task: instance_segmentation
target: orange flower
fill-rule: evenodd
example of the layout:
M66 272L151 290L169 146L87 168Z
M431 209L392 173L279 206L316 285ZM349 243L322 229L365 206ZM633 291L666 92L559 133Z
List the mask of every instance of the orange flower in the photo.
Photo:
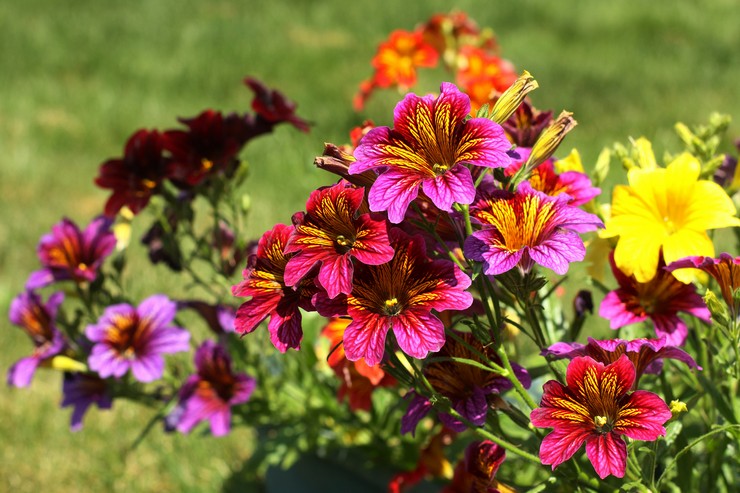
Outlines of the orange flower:
M476 113L480 106L490 101L496 92L501 92L508 88L516 80L517 76L514 66L509 62L483 49L472 46L462 46L459 53L461 66L457 74L457 84L470 96L472 105L472 114Z

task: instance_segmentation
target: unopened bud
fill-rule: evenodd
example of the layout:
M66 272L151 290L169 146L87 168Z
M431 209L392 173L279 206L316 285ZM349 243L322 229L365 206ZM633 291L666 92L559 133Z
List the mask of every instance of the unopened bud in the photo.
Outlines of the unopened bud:
M489 118L495 122L501 124L507 120L516 110L522 102L528 93L538 88L538 84L531 74L525 70L522 74L498 99L491 110Z
M727 327L730 325L730 315L725 304L720 301L714 292L707 290L703 298L704 301L708 308L715 323L722 326Z
M88 370L87 364L63 355L58 355L43 361L42 366L47 366L56 370L70 372L84 372Z
M533 146L532 151L526 165L527 168L531 170L551 157L566 135L577 125L577 121L573 117L571 112L563 111L553 123L547 128L543 132Z

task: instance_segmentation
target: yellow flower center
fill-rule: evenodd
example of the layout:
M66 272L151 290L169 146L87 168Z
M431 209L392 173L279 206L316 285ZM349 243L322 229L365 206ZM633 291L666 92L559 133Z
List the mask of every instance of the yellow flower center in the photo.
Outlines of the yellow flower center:
M449 169L449 165L436 163L432 165L432 170L435 175L435 176L439 176L443 174Z
M384 310L387 315L392 316L398 315L401 311L402 307L397 298L394 297L390 299L384 301Z

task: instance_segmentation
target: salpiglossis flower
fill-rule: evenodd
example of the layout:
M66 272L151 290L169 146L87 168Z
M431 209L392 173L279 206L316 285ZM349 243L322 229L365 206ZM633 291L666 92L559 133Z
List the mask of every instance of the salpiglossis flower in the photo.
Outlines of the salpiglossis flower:
M34 344L34 351L32 356L23 358L17 362L9 369L7 378L8 384L17 387L25 387L29 385L38 366L44 361L62 352L66 346L65 338L55 325L57 310L65 298L62 292L53 293L45 304L38 294L30 290L26 290L14 298L10 305L9 316L10 322L24 330L31 338Z
M121 377L130 369L135 379L141 382L151 382L162 377L164 370L164 360L161 354L188 351L190 335L186 330L170 325L176 315L176 304L163 295L154 295L142 301L137 308L124 303L107 307L97 324L89 325L84 334L94 343L88 362L91 369L98 372L101 377Z
M114 190L105 205L105 214L110 217L114 217L123 206L127 206L134 214L138 214L149 202L152 196L159 192L159 188L167 173L168 160L164 155L164 140L162 134L156 130L141 129L134 133L128 140L125 146L123 157L110 159L102 164L95 182L101 188Z
M423 358L430 352L437 352L445 343L444 324L431 311L464 310L473 303L472 295L465 290L471 285L471 279L449 260L431 260L426 256L424 241L420 236L411 237L395 227L389 233L391 245L395 252L393 259L388 263L376 266L360 264L356 265L353 290L347 297L347 314L353 319L344 334L344 347L348 360L355 361L364 357L368 365L377 365L383 357L387 332L392 329L399 346L407 354L415 358Z
M243 82L256 94L251 105L257 116L255 120L247 119L251 124L247 139L271 131L274 126L280 123L289 123L295 128L303 132L308 132L310 128L308 123L296 114L297 104L286 97L280 91L268 88L260 81L252 77L246 77Z
M352 291L353 258L362 263L370 265L376 265L388 262L394 255L389 243L385 221L374 220L368 213L358 215L364 196L364 188L354 188L350 184L341 182L333 186L319 189L312 192L306 205L308 212L294 214L293 221L295 228L284 250L284 255L296 253L289 259L285 269L284 281L287 286L295 286L316 264L320 264L317 280L331 298L335 298L339 293L348 294Z
M371 211L387 211L389 220L394 223L401 222L410 203L417 197L420 187L436 207L451 212L453 203L470 204L475 197L475 188L470 170L466 165L472 165L493 168L506 166L512 161L507 152L511 146L499 125L485 118L466 119L470 109L470 99L450 83L442 83L440 97L409 94L396 106L394 113L394 128L376 126L364 137L354 153L356 160L349 168L350 175L373 169L381 172L370 190L368 198Z
M112 222L109 218L99 217L91 222L83 232L75 223L66 218L52 227L51 233L45 235L41 238L37 250L43 268L32 273L29 277L26 284L26 289L34 289L43 287L57 281L72 280L77 283L92 282L97 278L99 268L106 257L112 253L116 245L116 239L111 229Z
M702 370L690 355L678 347L669 344L665 338L657 339L644 339L624 340L620 339L598 340L588 337L588 344L559 342L541 351L542 356L548 356L553 359L567 358L572 359L579 356L588 356L596 361L606 364L610 364L616 361L625 353L635 367L636 375L633 388L636 388L642 373L657 374L662 370L663 359L668 358L675 359L684 363L692 369Z
M86 373L76 373L66 372L64 376L62 388L63 395L61 407L73 406L70 428L74 432L82 429L82 420L87 410L92 404L96 404L99 409L112 409L113 395L105 380L94 374Z
M489 440L471 442L465 450L464 458L456 465L451 483L443 489L441 493L507 493L513 490L501 484L495 479L495 475L506 457L505 449Z
M460 48L458 55L458 61L459 69L457 73L456 82L471 99L472 112L475 113L484 104L489 102L496 93L502 92L511 86L517 78L516 70L511 62L503 59L491 52L478 47L467 45Z
M740 225L733 202L719 185L711 181L699 179L701 167L697 159L690 154L684 153L676 158L665 168L631 168L628 173L629 186L616 186L612 195L611 217L606 220L605 237L619 237L614 256L617 267L627 275L634 275L638 282L647 282L657 274L661 248L667 265L686 256L714 256L714 246L707 234L707 230ZM676 277L683 282L691 282L691 273L676 273Z
M613 252L610 256L610 262L613 274L620 287L607 293L599 308L599 315L609 320L611 329L617 329L623 326L644 321L650 318L658 337L665 337L667 344L676 346L684 344L688 334L688 329L684 321L677 315L680 311L708 322L711 317L710 312L692 284L686 284L680 281L670 272L666 270L662 256L655 276L647 282L638 282L634 276L628 276L616 266Z
M232 369L230 356L224 347L208 339L200 345L195 354L196 374L190 376L180 389L178 406L165 420L168 429L176 429L182 433L189 433L195 425L204 420L210 421L211 432L215 436L222 436L228 434L231 424L231 407L248 401L256 386L256 380L245 373L235 373Z
M570 198L567 194L551 197L533 189L528 182L521 183L515 192L495 189L490 181L481 185L477 200L470 208L471 216L479 222L483 228L466 239L464 246L465 254L468 258L486 263L485 273L489 275L501 274L517 266L524 272L528 272L535 262L562 275L566 273L570 262L583 260L586 252L583 242L578 233L592 231L603 225L598 217L569 205Z
M665 434L664 423L671 418L671 412L663 400L653 393L640 390L629 393L635 379L635 369L627 355L622 355L613 363L605 365L587 356L574 358L568 366L566 377L567 387L553 379L545 383L540 407L533 410L530 415L533 426L554 429L541 443L540 458L543 464L552 465L553 469L573 456L585 442L588 459L602 479L610 475L623 478L626 468L627 450L623 435L636 440L653 441Z
M740 306L738 306L737 298L735 294L740 287L740 257L734 257L727 253L721 253L718 258L714 258L705 256L693 256L678 260L669 264L666 268L668 271L676 273L675 270L688 268L695 269L699 269L707 273L713 277L719 286L723 298L735 319L740 313Z
M294 227L278 224L260 238L256 253L249 256L246 267L243 272L244 280L231 288L233 296L252 297L238 308L235 322L236 332L242 335L253 331L264 320L270 316L268 327L272 343L279 351L284 352L289 348L299 348L303 334L301 308L312 312L313 306L311 299L317 290L311 276L294 288L286 286L284 279L286 266L292 254L285 255L284 251Z

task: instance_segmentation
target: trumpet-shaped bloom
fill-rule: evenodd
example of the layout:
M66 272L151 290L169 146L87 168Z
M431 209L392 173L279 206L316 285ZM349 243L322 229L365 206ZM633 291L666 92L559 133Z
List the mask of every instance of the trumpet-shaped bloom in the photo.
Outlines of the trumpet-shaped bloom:
M651 319L658 337L665 337L667 344L677 346L685 342L688 332L685 322L678 316L678 312L684 312L706 321L710 320L710 312L692 284L685 284L675 278L673 274L665 270L662 258L657 273L650 281L642 283L637 281L634 276L627 276L617 266L612 253L610 260L613 274L619 284L619 288L607 294L600 305L599 315L610 320L610 327L614 329Z
M472 365L451 361L434 361L425 366L423 372L429 382L435 390L449 399L454 409L474 425L481 426L485 423L489 406L494 402L494 397L513 387L509 379ZM500 359L490 345L486 347L470 333L458 333L460 341L455 338L449 338L437 355L441 358L457 358L471 360L483 363L479 354L485 355L488 360L500 365ZM413 397L401 424L401 433L414 432L419 421L431 410L431 404L426 397L412 393ZM461 432L467 429L467 425L446 413L440 413L439 418L446 426L455 431ZM511 363L515 374L525 388L531 386L531 379L526 369L515 363Z
M279 91L274 89L270 89L257 79L250 77L244 78L244 83L254 92L255 96L252 102L252 109L256 112L257 116L249 132L248 137L249 138L271 131L275 125L285 122L290 124L295 128L303 132L308 132L310 128L308 123L296 114L297 104L289 99Z
M429 94L423 98L409 93L396 107L394 113L394 128L376 127L367 133L354 153L356 161L350 165L349 174L358 174L372 169L382 172L370 189L368 198L371 211L387 211L389 220L394 223L401 222L410 203L417 197L420 187L437 208L451 212L453 203L471 204L475 197L475 188L470 170L466 164L493 168L506 166L512 161L507 152L511 147L501 127L490 120L483 118L466 119L470 109L470 99L450 83L443 83L438 99Z
M163 353L171 353L188 350L190 334L186 330L170 325L176 315L176 304L163 295L155 295L145 299L137 308L127 304L113 305L106 308L98 323L87 327L85 334L94 343L88 362L91 369L98 372L101 377L121 377L130 369L136 379L141 382L150 382L161 378L164 368Z
M92 221L84 231L80 231L79 227L69 219L64 219L53 227L51 233L43 236L40 241L37 251L43 268L32 273L29 277L26 284L26 289L34 289L43 287L57 281L72 280L78 283L94 281L97 277L99 269L104 259L114 251L116 244L116 239L111 229L112 220L102 217L98 217Z
M360 264L356 266L353 291L347 297L347 313L352 319L344 334L344 347L347 358L353 362L364 357L367 364L372 366L379 363L383 357L387 332L392 329L400 348L407 354L415 358L423 358L430 352L436 352L445 344L444 325L430 310L464 310L472 304L473 298L466 290L471 284L471 279L449 260L431 260L426 256L424 241L420 236L409 237L406 233L394 228L389 233L391 244L395 252L393 259L388 263L376 266Z
M269 316L268 327L272 343L279 351L284 352L289 348L299 348L303 334L301 322L302 316L299 308L306 310L313 310L311 299L317 290L311 276L300 283L294 288L286 286L284 279L287 264L292 254L285 255L284 251L294 227L277 223L273 229L267 232L260 238L256 254L250 255L243 273L244 280L231 288L233 296L251 297L238 308L235 321L236 333L245 334L254 331L259 324Z
M173 412L165 419L167 429L176 429L182 433L189 433L195 425L204 420L210 421L211 432L215 436L224 436L230 431L231 407L248 401L256 385L256 380L245 373L234 373L231 366L231 359L227 351L215 342L207 340L197 350L195 356L196 374L189 377L179 391L179 403Z
M499 493L499 484L494 476L505 459L505 449L489 440L471 442L466 449L464 457L455 468L453 477L450 484L443 489L441 493ZM504 491L512 491L509 487Z
M33 354L16 362L9 370L7 380L9 385L17 387L25 387L29 385L38 366L42 362L62 352L66 346L64 335L56 328L55 320L58 309L64 298L64 294L60 292L52 294L45 304L39 295L32 291L25 291L14 298L10 305L9 318L11 322L24 330L32 338L35 348Z
M73 411L71 417L71 431L79 431L82 427L82 420L87 410L92 404L96 404L99 409L112 409L113 397L105 381L96 375L84 373L65 373L62 387L63 395L61 407L73 406Z
M553 469L573 456L585 442L587 456L597 473L602 479L610 475L623 478L626 468L627 450L622 435L637 440L652 441L665 434L664 423L671 418L671 412L663 400L653 393L639 390L628 394L635 380L635 369L627 355L622 355L613 363L605 365L587 356L574 358L568 366L566 377L567 387L554 380L545 383L540 407L533 410L530 415L531 423L537 427L554 429L542 442L540 449L540 459L544 465L552 465Z
M629 186L618 186L613 190L611 216L607 219L604 237L619 237L614 256L617 267L627 275L634 275L638 282L647 282L657 274L661 248L666 264L688 256L714 256L714 246L706 231L711 229L740 226L734 204L725 191L717 184L711 181L699 179L700 165L696 158L688 154L681 154L665 168L642 169L633 167L628 173ZM683 282L691 282L691 273L676 273L676 277Z
M297 213L293 219L295 228L284 251L285 255L295 253L288 261L285 270L284 281L287 286L295 286L319 262L320 266L317 279L330 298L334 298L340 293L349 294L352 289L353 266L352 257L365 264L376 265L388 262L394 255L389 243L385 222L373 220L368 213L356 216L364 198L364 189L347 186L342 182L333 186L313 191L307 201L307 214Z
M572 359L578 356L588 356L596 361L606 364L610 364L616 361L625 353L635 367L636 375L633 388L636 388L642 373L657 374L662 370L664 358L675 359L684 363L691 368L701 370L693 358L680 348L668 344L665 338L657 339L645 339L623 340L619 339L599 340L588 337L588 344L558 342L543 350L541 354L556 359L568 358Z
M735 317L738 315L738 308L733 293L740 288L740 257L733 257L727 253L721 253L719 258L715 258L703 256L694 256L686 258L673 262L666 267L667 271L674 272L678 269L690 268L699 269L711 275L717 282L724 300Z
M112 189L113 193L106 202L105 209L105 216L114 217L122 207L127 206L135 215L148 205L150 198L159 191L160 184L166 177L168 160L163 156L164 146L164 140L162 135L159 131L141 129L133 134L126 143L123 157L106 160L101 166L98 176L95 180L96 185L104 189Z
M504 273L517 266L524 272L528 272L535 263L551 269L561 275L566 273L570 262L583 260L586 252L583 242L578 233L594 230L602 225L598 217L569 205L569 196L564 194L553 198L533 189L527 182L522 182L515 193L502 190L483 189L477 200L471 207L471 215L481 223L483 228L467 238L464 245L464 252L468 258L486 263L485 274L494 275Z

